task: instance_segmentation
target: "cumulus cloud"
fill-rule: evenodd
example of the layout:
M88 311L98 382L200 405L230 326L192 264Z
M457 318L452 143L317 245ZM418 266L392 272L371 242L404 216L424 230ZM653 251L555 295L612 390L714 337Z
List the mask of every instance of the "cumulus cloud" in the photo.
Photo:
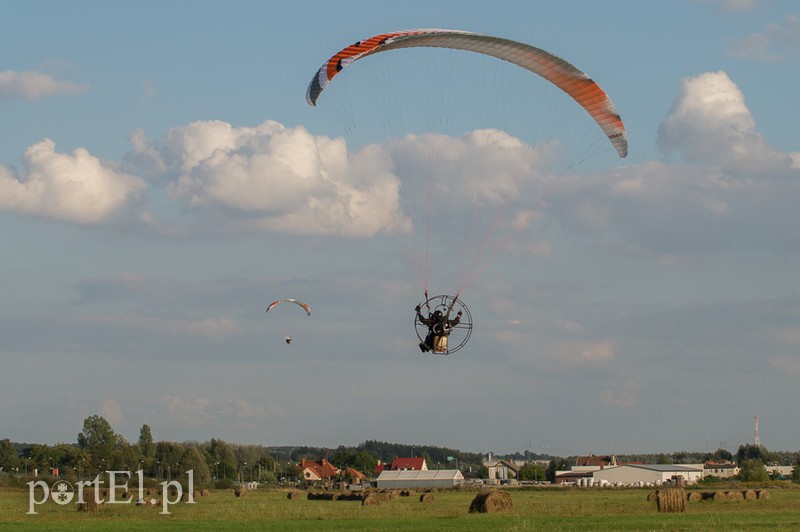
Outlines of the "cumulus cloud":
M219 401L213 401L205 397L189 400L175 396L166 396L160 400L163 410L163 414L167 421L182 426L202 426L212 423L229 423L243 421L252 421L264 419L268 413L280 416L286 415L279 409L274 409L270 412L262 405L237 398L230 398Z
M668 153L679 153L686 162L719 167L734 175L753 177L779 172L785 174L793 165L789 155L777 151L767 144L757 130L755 120L746 105L744 95L724 71L700 74L683 80L681 93L658 130L658 143L660 148Z
M363 155L375 169L373 185L385 202L378 202L369 187L359 182L344 140L313 136L303 127L288 128L274 121L268 121L256 127L236 127L221 121L205 121L171 129L161 142L150 141L139 132L132 137L135 150L128 158L129 163L167 176L170 197L198 215L214 217L232 226L245 226L261 230L299 234L337 234L349 236L371 235L385 227L388 213L396 215L398 182L389 172L389 163L378 150L367 148Z
M230 336L240 334L243 329L237 321L224 316L193 319L185 319L142 316L117 316L104 314L102 315L90 315L73 317L74 321L98 325L112 325L116 327L144 332L153 332L164 333L177 336L201 336L215 340L221 341Z
M734 57L764 62L777 62L800 57L800 18L796 15L788 15L781 23L770 24L761 32L752 33L733 43L728 47L728 53Z
M121 406L114 398L106 398L101 401L99 409L100 415L107 419L112 426L117 426L124 425L126 422Z
M734 13L741 13L753 10L764 3L764 0L702 0L707 4L711 5L722 11Z
M96 224L110 222L130 211L134 205L141 201L146 184L142 178L117 171L89 153L86 149L78 148L72 154L58 153L52 140L46 139L29 147L24 154L25 174L21 176L11 167L0 167L0 209L80 224Z
M593 175L569 175L554 181L548 190L546 215L572 230L605 236L604 243L634 253L653 256L662 259L696 253L759 248L783 253L800 245L800 236L794 229L800 222L800 214L793 205L800 192L800 172L792 156L774 149L763 139L738 87L724 72L712 72L685 79L680 94L659 128L658 145L664 152L675 156L678 162L648 162Z
M88 86L70 82L54 80L50 75L30 71L20 72L8 70L0 73L0 101L15 99L36 100L49 96L64 93L77 93L86 91Z
M599 402L604 405L610 407L615 407L634 408L638 401L638 384L633 380L626 380L622 385L612 388L607 388L601 391L598 398Z
M789 356L778 356L780 357L775 357L770 360L771 366L779 372L783 374L792 375L800 375L800 358Z
M415 195L429 193L426 181L431 167L438 168L435 195L449 200L437 205L437 215L446 218L448 205L466 210L476 203L496 205L517 194L521 177L548 160L548 149L534 149L506 133L495 130L477 130L458 138L439 135L409 136L382 144L370 145L351 153L344 139L312 135L304 127L287 127L274 121L267 121L255 127L236 127L222 121L202 121L171 129L161 141L153 141L137 130L130 138L135 150L126 157L126 167L148 176L153 181L166 181L170 197L195 215L211 218L228 227L247 227L266 231L299 234L332 234L348 236L370 236L382 231L396 230L408 231L415 213L403 211L410 206L421 209L425 201ZM523 225L537 214L529 209L514 213L510 220L517 225ZM491 168L491 179L486 178L487 168Z

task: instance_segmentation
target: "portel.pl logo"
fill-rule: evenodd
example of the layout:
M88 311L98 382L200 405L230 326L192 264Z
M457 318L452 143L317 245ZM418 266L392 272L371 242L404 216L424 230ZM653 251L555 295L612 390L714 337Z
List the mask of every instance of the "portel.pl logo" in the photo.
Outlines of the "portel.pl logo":
M77 505L85 503L84 496L84 489L88 487L93 489L94 502L98 504L106 503L111 504L129 504L135 500L145 502L144 495L144 477L142 469L133 473L138 479L138 498L134 499L133 494L127 498L117 499L116 489L121 489L128 493L128 481L132 476L131 471L106 471L108 478L108 483L100 479L100 475L96 476L94 480L76 482L75 486L64 480L58 480L50 486L42 480L28 482L29 492L29 506L28 515L36 515L36 507L50 500L60 505L67 505L74 501ZM174 480L161 482L163 496L161 514L170 514L169 506L180 502L183 496L183 489L181 483ZM193 470L186 471L188 479L188 495L186 503L194 504ZM100 486L106 486L107 498L101 498ZM174 500L170 500L169 493L175 494ZM38 487L42 496L38 495Z

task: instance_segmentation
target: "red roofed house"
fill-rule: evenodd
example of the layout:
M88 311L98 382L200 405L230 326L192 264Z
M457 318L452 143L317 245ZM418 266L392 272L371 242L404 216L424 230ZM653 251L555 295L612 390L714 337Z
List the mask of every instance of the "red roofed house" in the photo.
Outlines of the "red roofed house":
M612 466L618 466L616 455L597 456L592 454L588 456L579 456L576 460L575 466L582 467L595 467L599 469Z
M417 458L405 458L396 457L393 460L389 468L391 470L405 470L424 471L428 469L425 458L421 457Z
M366 479L365 475L355 469L351 467L347 467L344 473L344 478L348 480L352 484L360 484Z
M325 459L315 461L309 460L302 460L301 463L302 478L308 481L328 480L339 474L339 470L332 464Z

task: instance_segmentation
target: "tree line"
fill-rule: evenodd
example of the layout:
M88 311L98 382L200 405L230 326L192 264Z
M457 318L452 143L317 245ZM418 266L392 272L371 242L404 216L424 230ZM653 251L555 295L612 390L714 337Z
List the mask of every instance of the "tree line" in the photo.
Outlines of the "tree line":
M295 481L302 475L299 466L302 460L327 460L342 471L352 468L368 476L373 476L381 464L390 464L395 457L424 457L429 469L457 469L480 478L489 477L483 455L444 447L402 444L373 440L368 440L356 446L340 446L334 449L306 446L285 446L271 447L230 443L216 438L203 442L155 441L149 424L142 425L137 442L131 443L121 434L114 431L111 425L103 416L93 415L86 418L75 443L61 443L54 445L16 443L0 438L0 478L26 478L35 474L56 473L60 476L78 479L92 478L107 471L143 471L146 476L159 480L179 480L190 469L194 471L194 484L199 487L226 487L238 482L256 481L270 483ZM618 455L617 460L623 462L681 464L728 460L740 465L742 480L761 480L760 476L767 474L764 465L796 465L800 456L798 452L771 452L762 446L741 445L735 455L724 449L719 449L712 453L693 453L682 451L670 454ZM557 471L568 470L575 462L576 456L564 457L536 454L526 451L501 457L526 462L517 475L519 480L553 481ZM795 467L792 479L800 483L800 468Z

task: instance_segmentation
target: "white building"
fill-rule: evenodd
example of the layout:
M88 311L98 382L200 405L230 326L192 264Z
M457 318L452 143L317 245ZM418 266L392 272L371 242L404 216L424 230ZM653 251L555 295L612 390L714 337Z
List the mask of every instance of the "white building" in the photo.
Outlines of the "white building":
M379 489L416 488L452 488L461 484L464 480L462 473L458 470L384 470L379 475L376 482Z
M592 474L594 485L607 483L613 485L662 485L668 483L679 476L688 484L694 484L703 477L703 466L695 466L664 464L626 464L595 471Z

